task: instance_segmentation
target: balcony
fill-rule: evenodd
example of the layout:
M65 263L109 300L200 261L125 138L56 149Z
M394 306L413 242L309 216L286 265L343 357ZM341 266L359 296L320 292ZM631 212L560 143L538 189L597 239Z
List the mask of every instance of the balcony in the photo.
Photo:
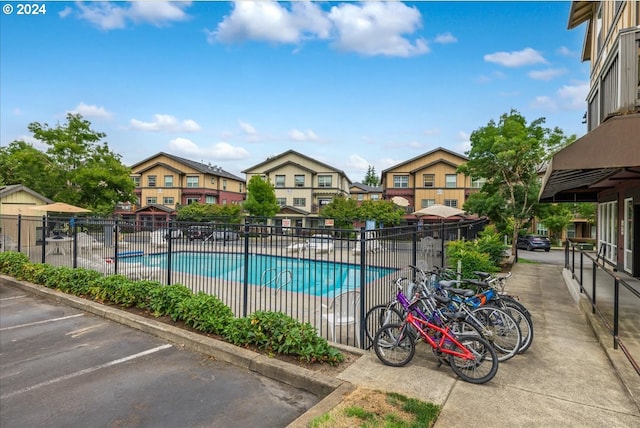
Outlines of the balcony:
M594 76L588 100L588 132L594 129L612 115L631 112L640 110L640 72L639 68L640 58L640 28L633 28L621 32L613 48L603 60L604 66L598 76Z

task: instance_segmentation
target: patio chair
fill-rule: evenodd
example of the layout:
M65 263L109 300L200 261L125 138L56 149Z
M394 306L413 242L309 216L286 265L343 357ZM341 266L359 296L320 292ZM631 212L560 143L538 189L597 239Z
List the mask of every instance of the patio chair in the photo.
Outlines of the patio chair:
M336 342L336 327L352 325L356 325L355 331L356 333L356 345L360 347L359 332L357 325L359 319L358 315L360 298L360 292L355 290L347 290L339 293L327 304L322 305L323 309L328 311L322 314L322 318L328 322L331 333L331 341Z
M85 232L78 232L76 235L77 248L81 251L84 251L94 249L100 249L104 247L102 243L96 240L96 239Z

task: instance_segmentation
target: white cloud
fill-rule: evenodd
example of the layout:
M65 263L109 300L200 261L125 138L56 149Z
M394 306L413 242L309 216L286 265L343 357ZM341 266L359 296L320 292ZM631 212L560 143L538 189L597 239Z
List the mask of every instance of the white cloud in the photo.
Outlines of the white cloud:
M586 109L586 98L589 91L589 82L578 82L573 85L563 85L557 92L559 97L562 102L563 107L573 110Z
M543 80L548 81L567 73L567 70L563 68L559 69L550 68L543 70L538 70L530 71L528 74L529 77L536 80Z
M437 35L436 39L435 40L436 43L445 44L455 43L458 41L456 37L451 34L450 32L448 32L441 34Z
M241 147L233 146L229 143L223 142L216 143L209 147L201 147L187 138L179 137L169 141L168 148L173 152L180 155L189 156L199 158L207 158L219 160L240 160L248 158L250 156L248 151Z
M297 129L293 129L289 131L289 138L294 141L301 141L299 142L308 141L318 141L319 139L318 135L314 131L310 130L305 131L301 131Z
M471 148L471 144L470 137L472 135L467 132L463 131L459 131L456 136L456 140L457 142L456 146L457 148L457 152L462 153L468 152Z
M491 54L486 54L483 59L487 62L492 62L508 67L517 67L538 64L546 64L547 62L543 56L537 51L531 48L526 48L520 51L506 52L498 52Z
M71 110L67 113L80 114L85 117L99 118L104 119L108 119L112 118L113 114L101 106L92 105L88 105L82 102L73 110Z
M77 4L79 18L87 21L99 28L103 30L109 30L125 28L128 21L136 23L148 23L158 26L162 26L174 21L184 21L190 17L183 11L192 3L188 1L180 2L153 1L155 2L136 2L128 3L128 7L122 6L109 2L94 2L87 4L79 2ZM63 18L67 16L72 12L66 8L59 14Z
M238 123L240 127L244 134L249 136L253 136L257 135L257 132L254 126L246 122L241 121L243 120L238 120Z
M271 1L260 1L254 2L240 1L234 3L233 10L217 27L216 31L207 31L209 43L218 42L239 42L249 40L263 40L280 43L290 43L297 44L305 37L328 38L331 24L317 4L310 2L295 2L291 4L291 10L287 9L283 3Z
M530 105L530 107L536 109L540 109L550 111L557 111L557 104L551 97L547 96L537 96L534 100Z
M345 164L348 169L357 172L367 173L366 172L371 164L371 163L364 158L358 155L350 155L347 159Z
M73 11L73 10L70 6L66 6L63 10L58 13L58 16L63 19L70 15Z
M383 55L407 57L427 53L429 49L426 41L420 37L410 41L405 35L413 33L421 27L421 16L418 10L398 2L367 2L356 5L346 3L331 7L328 13L324 12L317 3L308 1L285 3L270 1L249 2L241 1L234 3L232 12L224 18L214 31L206 30L208 42L237 42L249 40L259 40L287 44L298 44L307 39L333 39L332 45L340 50L359 53L368 56Z
M418 30L422 25L420 12L414 7L410 7L398 2L366 2L357 5L351 4L342 4L332 7L328 17L334 23L338 39L332 44L337 48L344 51L350 51L369 56L381 55L407 57L429 53L428 43L422 38L417 38L412 41L403 36L407 34L411 34Z
M190 119L184 120L180 122L178 119L170 115L162 114L155 114L153 117L155 121L149 122L145 122L135 119L131 119L130 122L131 127L136 130L151 132L195 132L201 129L198 123Z
M571 57L576 55L576 53L572 51L568 48L564 46L562 46L556 50L556 52L558 55Z

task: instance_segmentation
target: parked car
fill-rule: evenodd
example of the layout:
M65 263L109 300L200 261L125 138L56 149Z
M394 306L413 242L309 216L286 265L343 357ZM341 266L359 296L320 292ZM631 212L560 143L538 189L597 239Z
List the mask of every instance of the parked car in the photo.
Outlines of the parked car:
M206 225L194 225L188 227L187 232L187 237L190 242L196 239L203 240L210 236L214 231L213 227Z
M547 237L538 235L524 235L526 236L519 237L517 243L517 248L521 249L525 249L529 251L533 251L537 249L542 249L546 252L550 252L550 241Z
M225 241L235 241L239 239L239 234L236 232L232 230L226 229L228 230L217 230L213 231L209 239L220 241L224 240Z

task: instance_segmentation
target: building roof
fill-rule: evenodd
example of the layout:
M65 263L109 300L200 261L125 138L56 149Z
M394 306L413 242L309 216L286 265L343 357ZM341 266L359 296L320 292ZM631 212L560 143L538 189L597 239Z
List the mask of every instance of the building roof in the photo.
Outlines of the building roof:
M362 183L356 182L357 183L352 183L351 187L356 187L367 193L373 193L382 192L383 190L384 189L380 186L370 186Z
M465 156L442 147L439 147L435 149L417 156L408 160L404 161L382 171L382 177L388 172L399 167L413 162L422 158L430 155L439 151L442 151L458 157L466 162L469 159ZM438 162L433 162L436 163Z
M10 195L21 191L27 193L36 198L38 198L44 201L48 204L55 202L48 198L21 184L15 184L13 185L8 185L0 186L0 198L6 197Z
M612 117L590 132L555 154L547 168L539 197L541 202L596 202L598 193L623 181L640 180L640 120L640 112Z
M244 182L244 179L228 172L217 166L194 161L164 152L161 152L149 157L131 166L131 170L144 163L161 156L165 156L173 160L205 174L209 174L232 179Z
M259 163L241 172L247 174L250 170L258 169L262 166L273 161L278 159L283 158L291 154L299 156L305 159L323 166L329 169L337 172L344 176L351 184L351 181L344 171L338 169L330 165L315 159L293 150L288 150L280 154L268 157L265 161Z

